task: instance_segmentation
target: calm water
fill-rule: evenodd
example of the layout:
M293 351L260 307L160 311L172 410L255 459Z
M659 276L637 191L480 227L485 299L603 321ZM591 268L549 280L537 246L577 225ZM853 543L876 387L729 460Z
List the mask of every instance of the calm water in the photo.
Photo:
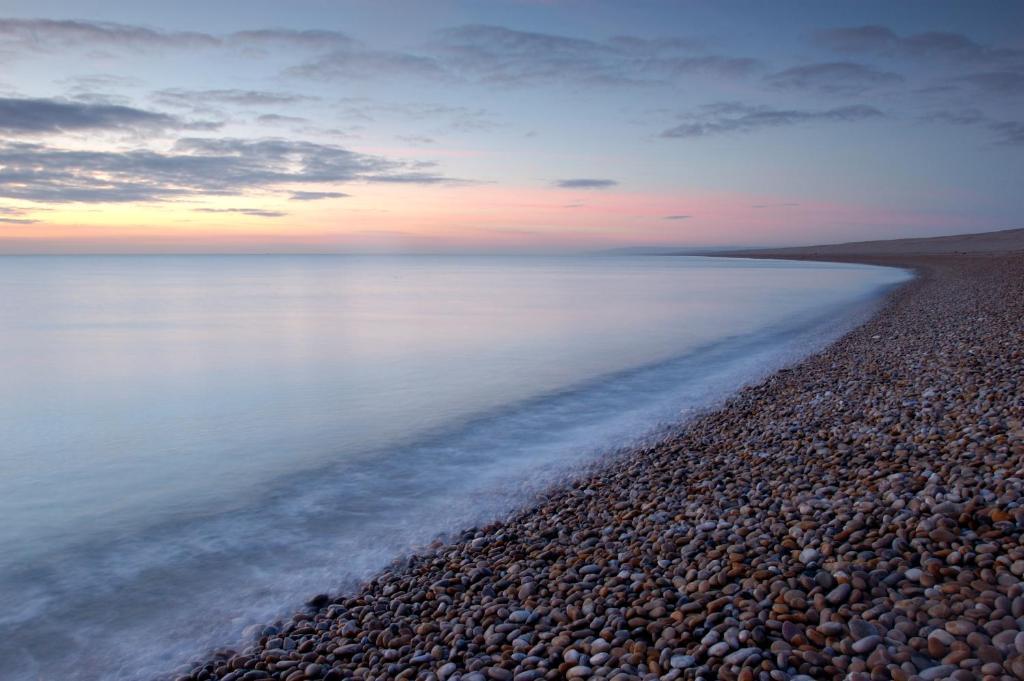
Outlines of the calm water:
M881 291L908 276L897 270L860 266L674 257L561 258L203 257L0 257L0 660L11 679L133 679L172 669L207 647L236 641L244 627L289 611L314 593L345 588L437 534L491 519L528 502L538 488L603 453L629 443L834 338L860 319Z

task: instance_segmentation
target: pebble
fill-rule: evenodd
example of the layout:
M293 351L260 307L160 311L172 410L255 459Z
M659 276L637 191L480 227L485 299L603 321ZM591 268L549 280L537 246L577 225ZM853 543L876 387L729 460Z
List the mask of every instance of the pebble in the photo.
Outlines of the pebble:
M852 592L852 587L847 583L842 583L827 594L826 598L827 602L833 605L839 605L846 602Z
M943 679L952 675L958 668L952 665L938 665L919 671L918 676L924 681L933 681L937 679Z
M690 655L673 655L670 659L670 666L674 669L688 669L696 664L696 658Z
M730 647L728 643L724 641L715 644L708 648L707 653L708 657L723 657L730 651Z
M863 655L872 651L881 644L882 640L880 636L872 635L856 640L851 646L852 650L857 653Z
M746 659L760 652L760 648L750 647L738 650L726 656L724 660L724 664L731 665L742 664Z

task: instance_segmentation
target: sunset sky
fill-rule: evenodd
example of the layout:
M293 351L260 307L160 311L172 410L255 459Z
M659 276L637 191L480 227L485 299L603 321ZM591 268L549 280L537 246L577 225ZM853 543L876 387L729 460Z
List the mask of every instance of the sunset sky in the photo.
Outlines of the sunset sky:
M822 2L373 1L105 2L38 0L0 3L0 252L577 252L636 246L776 245L954 233L1024 226L1024 3Z

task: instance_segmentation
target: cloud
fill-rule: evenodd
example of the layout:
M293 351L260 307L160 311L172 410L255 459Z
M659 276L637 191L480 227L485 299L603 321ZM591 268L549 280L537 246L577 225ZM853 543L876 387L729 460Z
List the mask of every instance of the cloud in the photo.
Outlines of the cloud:
M918 58L939 58L957 61L978 62L997 62L1021 60L1024 56L1024 50L997 47L981 44L960 33L944 32L925 32L901 36L888 27L877 25L867 25L855 27L838 28L820 31L815 35L818 43L840 52L853 53L867 53Z
M692 218L692 215L684 214L678 214L676 215L669 215L662 218L664 220L675 221L686 220Z
M435 139L431 137L423 135L398 135L397 139L411 144L420 145L427 145L436 143Z
M19 208L0 207L0 223L11 224L33 224L40 221L36 219L21 217L27 213Z
M987 94L1002 96L1008 96L1024 94L1024 70L1019 71L999 71L975 73L959 77L955 80L973 87Z
M409 172L405 173L394 173L383 175L373 176L372 181L378 183L403 184L439 184L452 185L479 184L476 181L463 179L453 178L422 172Z
M90 93L100 90L118 89L136 87L143 85L141 80L134 78L109 74L91 74L87 75L73 75L62 79L56 82L69 87L71 91Z
M351 53L355 55L353 67L347 76L359 72L380 73L390 64L391 71L402 72L410 69L412 60L367 50L352 38L340 32L323 30L297 30L273 28L218 34L194 31L167 31L134 25L94 21L0 18L0 54L7 60L22 58L31 53L66 55L74 50L101 50L107 54L151 52L157 50L217 50L240 53L248 58L263 57L275 52L287 56ZM192 102L192 110L200 110L213 102ZM212 91L204 94L215 96L217 92ZM232 102L241 105L245 102Z
M296 191L291 193L290 200L299 201L312 201L339 198L344 198L351 195L341 192L319 191Z
M751 58L716 55L693 55L693 43L680 40L649 40L621 36L602 42L552 34L521 31L493 25L467 25L440 31L426 53L373 50L354 43L317 56L288 70L288 75L323 79L366 78L384 75L443 80L470 80L494 84L523 84L545 82L565 82L601 85L651 83L686 75L742 76L759 67L760 61Z
M764 209L782 207L792 207L799 206L799 203L791 202L787 202L783 203L763 204L755 204L751 205L752 208L759 209Z
M308 123L309 119L301 117L291 116L276 114L265 114L257 117L257 122L265 124L297 124Z
M66 20L32 19L9 19L0 19L0 39L24 48L44 51L84 45L122 46L133 48L170 47L210 47L218 45L221 41L212 35L196 32L167 32L136 26L115 23Z
M179 140L169 152L140 149L128 151L89 151L64 149L38 144L10 142L0 144L0 197L46 202L119 202L156 201L185 196L232 196L254 190L301 184L359 182L455 183L460 181L420 170L421 165L353 152L336 146L281 139L187 138Z
M677 37L645 38L641 37L624 35L618 35L607 39L606 44L611 48L638 55L657 56L685 51L693 52L702 49L703 45L699 40Z
M119 105L51 99L0 98L0 130L10 134L56 133L75 130L113 130L178 127L182 124L175 118L164 114Z
M298 102L315 100L318 98L294 93L236 89L215 89L199 90L179 88L171 88L157 91L153 94L154 99L161 104L178 108L195 109L213 105L227 105L245 107L252 107L290 105Z
M362 80L384 76L398 76L415 78L444 79L450 74L432 57L399 52L385 51L346 46L345 48L332 51L290 68L285 72L289 76L323 80L352 78Z
M440 31L435 46L448 62L460 70L473 71L485 80L496 82L519 82L525 80L548 79L565 75L603 80L617 80L621 76L610 71L613 65L607 62L617 53L614 48L588 40L549 34L521 31L490 25L467 25Z
M499 127L499 123L494 120L492 113L484 109L461 106L453 106L433 103L411 102L376 102L361 98L347 98L340 101L342 107L338 112L341 117L362 122L374 122L381 118L400 118L428 122L438 121L446 127L461 132L489 130Z
M295 30L275 29L249 30L236 32L226 36L224 40L231 45L249 47L286 47L320 51L351 47L356 45L356 41L345 34L336 31L320 30Z
M648 61L647 65L655 72L664 73L669 76L696 74L714 76L740 77L747 75L761 67L761 62L756 59L744 57L731 57L715 55L711 56L666 58Z
M619 184L617 181L609 179L579 178L572 178L568 179L563 179L555 181L554 185L560 188L583 189L600 189L613 187Z
M319 51L331 50L355 44L354 40L342 33L323 30L296 30L276 28L242 31L220 35L203 32L172 32L119 23L72 20L20 19L0 19L0 41L25 49L40 51L53 51L76 47L104 46L110 48L150 49L155 48L238 48L250 51L273 47Z
M196 212L215 213L234 213L257 217L270 218L274 218L287 216L287 213L281 211L247 208L196 208Z
M767 76L767 80L772 86L782 89L793 89L812 90L830 94L858 94L874 87L897 84L903 81L903 77L895 73L882 71L861 64L850 62L829 62L798 66Z
M971 109L949 110L943 110L931 112L921 117L924 122L936 122L957 125L972 125L984 122L987 120L983 112L978 109L970 108Z
M308 54L285 74L314 79L366 79L384 76L449 81L466 79L499 84L549 82L598 85L652 83L693 75L740 77L761 66L758 60L748 57L702 53L697 42L678 38L647 39L622 35L600 41L486 25L461 26L440 31L425 50L409 51L385 50L364 44L343 33L323 30L294 30L274 28L219 34L203 32L174 32L108 22L0 19L0 45L17 55L27 51L62 52L75 47L102 47L109 50L192 49L200 48L238 50L259 56L272 51L291 53L298 50Z
M694 138L734 132L749 132L761 128L790 126L803 123L822 122L851 122L884 116L877 108L865 105L852 105L823 110L778 109L765 106L755 106L734 102L726 102L704 106L699 113L684 115L685 122L664 131L659 136L667 138Z
M131 25L106 22L0 19L0 45L8 47L15 55L26 51L47 52L62 52L74 47L101 47L112 50L190 49L203 48L241 51L250 56L262 56L272 51L291 53L298 50L319 55L290 71L292 75L316 77L370 77L384 73L418 75L441 73L429 57L370 49L343 33L325 30L296 30L276 28L240 31L224 34L197 32L169 32ZM207 96L216 95L216 91L207 91Z
M969 109L933 111L921 117L922 121L930 123L938 123L961 126L972 126L987 130L994 135L998 143L1009 145L1017 145L1024 144L1024 122L992 119L976 108L967 108Z
M988 124L989 130L996 134L998 139L1005 144L1016 145L1020 145L1024 144L1024 122L1014 121L993 121Z
M700 74L735 77L744 75L758 66L759 62L753 58L694 54L695 44L690 41L675 39L651 40L620 35L604 42L561 35L522 31L494 25L467 25L440 31L432 46L440 62L454 73L485 82L504 85L546 82L569 82L573 84L622 85L650 84L685 75Z

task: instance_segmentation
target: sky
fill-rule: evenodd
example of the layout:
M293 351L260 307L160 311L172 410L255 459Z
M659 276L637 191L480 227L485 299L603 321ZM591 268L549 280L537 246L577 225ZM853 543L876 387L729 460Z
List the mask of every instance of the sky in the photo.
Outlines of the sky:
M629 247L762 246L937 235L1024 227L1024 2L752 2L353 0L106 2L83 0L0 1L0 253L345 252L478 253L586 252Z

